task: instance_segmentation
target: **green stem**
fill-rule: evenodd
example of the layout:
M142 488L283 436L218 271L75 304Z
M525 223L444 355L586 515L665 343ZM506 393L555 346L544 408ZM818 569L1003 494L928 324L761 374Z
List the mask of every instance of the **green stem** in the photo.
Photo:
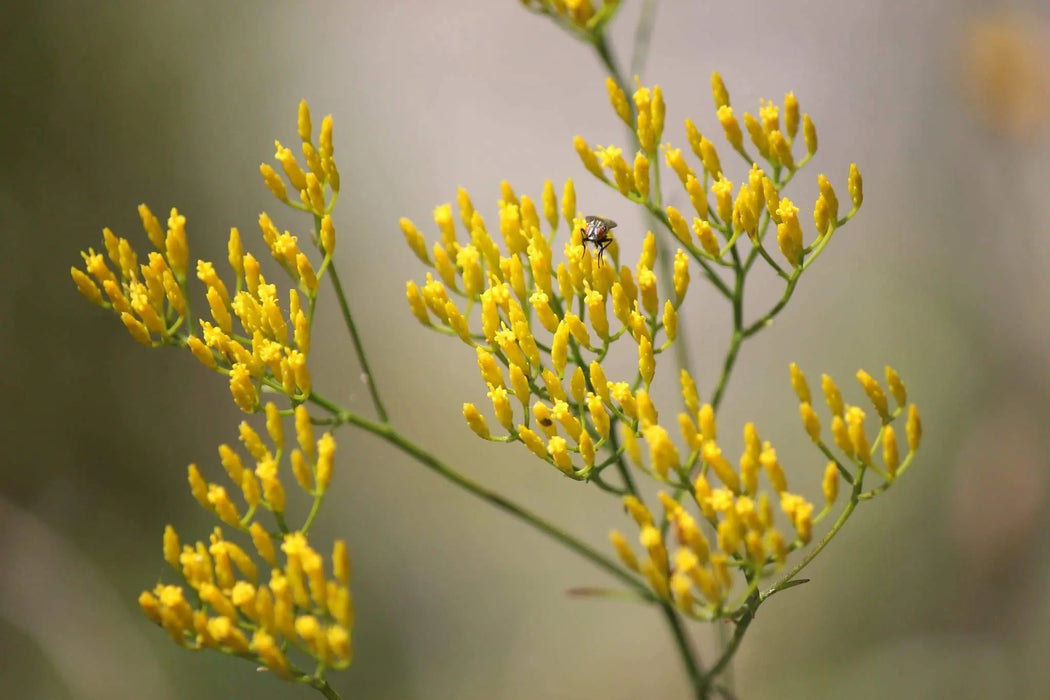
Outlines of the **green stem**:
M832 527L815 547L794 567L758 598L760 603L784 587L789 583L815 558L839 531L851 515L859 502L862 490L863 473L858 473L851 495L850 500Z
M740 618L736 621L732 637L725 642L720 656L708 673L706 679L710 683L723 672L731 673L731 662L755 614L760 598L755 594L750 600L747 608ZM732 682L729 681L727 687L732 689Z
M469 479L415 444L387 424L375 422L339 407L316 394L312 394L309 400L333 414L337 424L350 424L362 429L387 442L438 474L493 506L510 514L557 541L617 578L638 592L647 600L653 600L653 595L646 586L607 557L561 529L515 503Z
M323 696L329 700L340 700L341 696L329 685L327 681L322 678L311 677L308 683L311 687L320 692Z
M697 700L703 700L707 697L706 686L707 681L701 668L696 654L686 633L680 617L673 607L666 601L661 601L661 608L674 637L677 646L696 695Z
M644 0L636 27L634 45L630 65L631 75L643 75L651 44L651 38L655 22L656 0Z
M731 250L733 258L735 274L734 290L731 297L733 309L733 329L720 376L711 400L712 407L717 411L723 398L741 346L743 341L747 336L743 328L743 300L746 271L742 265L736 247Z
M367 356L353 320L352 315L335 266L334 261L329 267L329 275L346 325L350 333L353 345L368 387L369 392L379 420L385 424L389 422L388 414L379 395L374 378L368 362Z

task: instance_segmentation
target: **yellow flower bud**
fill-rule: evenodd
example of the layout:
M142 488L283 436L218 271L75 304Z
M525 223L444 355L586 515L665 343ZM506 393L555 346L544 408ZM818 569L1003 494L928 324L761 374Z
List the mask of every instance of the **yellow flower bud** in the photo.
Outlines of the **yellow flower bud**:
M143 203L138 206L138 211L144 229L152 245L159 250L164 250L164 233L161 228L159 221L146 204Z
M309 494L312 490L312 477L311 468L301 450L297 448L292 450L290 457L293 475L301 488Z
M640 571L637 559L630 547L626 539L620 532L614 530L610 532L609 538L620 559L628 569L636 572Z
M553 184L550 180L545 180L543 190L542 197L544 216L552 231L557 229L559 219L558 212L558 203Z
M777 225L777 242L782 253L792 265L797 266L801 265L802 247L802 233L797 216L798 210L789 198L782 198L776 213L782 222Z
M701 137L700 146L700 155L704 168L712 178L719 179L722 175L722 168L717 150L712 142L705 137Z
M586 379L584 371L581 367L577 366L574 370L570 382L570 388L574 402L578 404L582 403L586 394Z
M642 388L636 392L635 396L639 418L639 425L643 430L654 424L658 423L658 414L654 405L646 389Z
M573 144L585 168L594 176L602 180L606 180L601 166L595 153L581 136L575 136ZM565 211L564 202L563 203L563 215ZM566 216L566 219L571 221L570 217Z
M666 212L671 229L675 236L685 245L691 245L691 238L687 222L680 212L674 206L667 206Z
M729 106L730 102L729 94L721 76L717 71L713 71L711 80L712 92L716 110L724 106Z
M716 258L720 258L720 250L719 245L709 222L699 218L694 218L693 223L693 229L696 234L702 248L711 257Z
M855 162L850 167L848 178L848 189L854 209L859 209L863 201L863 184L861 176Z
M563 438L556 436L551 438L548 444L548 451L551 458L555 465L563 472L568 475L572 475L573 471L572 459L567 450L567 443Z
M570 177L564 185L561 203L561 212L567 223L571 226L576 215L576 194L573 181Z
M82 271L75 267L71 267L71 274L79 293L92 303L102 307L103 304L101 291L95 282Z
M664 146L666 163L677 175L684 186L691 176L695 180L695 174L686 162L680 149Z
M256 521L250 525L249 530L253 543L261 558L274 567L276 567L276 558L274 545L272 540L260 522Z
M659 306L657 280L656 274L650 269L642 267L638 269L637 274L643 307L649 316L654 316L657 314Z
M600 397L591 393L586 400L589 414L596 431L603 440L608 439L610 430L610 420L608 414Z
M723 222L731 222L733 211L732 190L733 182L720 177L712 186L711 189L715 197L716 207L716 212Z
M717 440L717 427L715 413L713 407L709 404L705 404L698 410L699 426L702 437L706 441L713 441ZM687 405L690 403L687 398Z
M743 150L743 138L739 123L733 112L732 108L728 105L723 105L717 109L717 117L724 130L727 141L737 150Z
M467 425L478 434L478 437L488 440L490 435L488 427L485 423L485 417L478 411L478 407L471 403L463 403L463 417L466 421Z
M652 89L651 111L652 129L654 136L654 141L659 141L664 129L666 111L666 107L661 87L655 84Z
M540 401L536 401L532 407L532 414L540 428L549 438L553 437L557 435L557 431L550 407Z
M697 428L692 419L688 413L683 412L678 414L679 425L683 438L690 448L691 452L699 452L702 446L702 440Z
M829 408L832 414L838 416L842 416L844 412L844 404L840 393L832 378L828 374L823 374L822 377L821 387L826 399Z
M784 111L785 131L790 139L793 139L797 133L799 124L799 106L797 98L793 92L789 92L785 95L784 104Z
M905 386L896 371L891 366L885 366L885 374L888 386L898 406L901 407L907 403L907 392Z
M254 412L258 402L258 394L247 367L241 363L235 363L230 369L230 389L235 402L242 411L249 413Z
M531 452L541 459L546 460L548 455L546 447L538 434L523 425L519 425L517 429L519 438Z
M651 341L646 337L642 337L639 342L638 346L639 364L639 372L646 387L652 382L655 371L655 360Z
M822 491L826 502L829 506L837 500L839 485L839 471L836 463L832 461L827 464L823 477L822 484Z
M891 478L896 477L900 464L896 433L891 425L886 425L883 429L883 460L887 470Z
M744 113L744 120L745 126L752 141L763 158L769 158L770 154L768 137L757 119L751 113Z
M832 220L830 208L826 199L822 195L817 198L814 208L814 223L819 235L823 237L828 234L832 224Z
M671 301L667 300L664 305L662 321L668 341L673 342L676 340L678 327L678 313Z
M317 444L317 454L316 477L318 490L322 492L326 491L332 478L336 443L333 437L330 433L324 433Z
M621 434L624 451L632 463L640 467L643 463L642 462L640 447L634 430L626 423L621 423Z
M849 435L849 433L842 415L835 414L832 419L831 430L836 445L848 456L852 457L856 454L855 449Z
M609 337L609 328L608 319L606 314L605 301L602 295L595 290L591 290L585 295L584 299L589 319L592 327L602 340L607 340Z
M644 200L648 200L650 193L650 162L643 152L639 151L636 155L633 168L633 176L635 189Z
M419 288L415 282L410 280L406 284L406 297L413 315L425 326L430 326L431 324L425 303Z
M807 402L803 402L799 404L799 411L806 431L812 441L816 443L820 441L820 427L819 420L811 405Z
M593 440L587 431L581 431L578 441L578 448L585 468L589 469L594 466L595 458L595 448Z
M707 219L708 215L708 206L707 195L698 179L694 177L688 177L685 183L685 188L696 213L702 219Z
M775 491L782 494L787 490L787 483L783 468L779 462L775 451L767 442L764 446L759 459L768 478Z
M826 200L830 218L832 222L838 222L839 204L838 199L830 182L825 175L821 174L818 177L818 187L821 197Z
M260 173L266 186L277 199L282 202L288 202L287 190L284 182L276 172L273 167L268 164L264 163L259 166Z
M728 460L724 457L720 448L705 434L705 440L701 452L702 459L708 464L722 483L734 493L740 493L740 484L739 479Z
M629 127L633 127L631 110L625 94L623 91L611 76L606 79L606 86L609 96L610 103L621 120Z
M850 407L846 413L846 421L849 437L855 451L857 459L866 464L871 464L871 457L870 444L866 435L863 424L865 416L863 411L856 407Z
M817 139L817 135L814 124L808 114L803 114L803 133L808 155L812 157L816 153L818 144Z
M856 375L857 380L861 385L883 422L888 422L890 417L889 413L887 397L878 383L870 374L863 370L859 370Z
M779 129L768 132L768 137L770 149L774 162L778 163L791 170L795 169L795 164L790 145Z
M811 394L805 376L796 363L791 363L789 368L790 370L790 377L792 386L801 403L811 403Z

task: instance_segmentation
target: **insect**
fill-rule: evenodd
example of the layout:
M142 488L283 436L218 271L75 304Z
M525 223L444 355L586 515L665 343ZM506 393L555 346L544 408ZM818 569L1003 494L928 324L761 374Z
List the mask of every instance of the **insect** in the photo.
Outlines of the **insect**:
M582 237L582 242L586 248L587 243L594 245L598 256L598 264L601 265L602 257L604 251L614 240L610 233L611 229L615 228L618 225L612 220L597 216L585 216L586 227L581 229Z

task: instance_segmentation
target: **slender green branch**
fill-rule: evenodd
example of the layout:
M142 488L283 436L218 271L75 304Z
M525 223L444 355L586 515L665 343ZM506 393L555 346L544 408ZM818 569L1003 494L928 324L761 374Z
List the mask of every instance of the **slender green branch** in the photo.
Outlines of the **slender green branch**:
M849 501L831 528L814 548L794 567L774 584L764 593L760 595L759 602L763 601L789 584L823 549L838 532L849 518L858 504L863 480L863 473L859 473Z
M680 617L672 605L666 601L660 601L662 611L671 630L692 685L695 691L697 700L703 700L707 697L705 676L700 666L698 657L689 638L686 633Z
M467 478L402 435L388 424L375 422L339 407L315 393L309 397L309 401L330 412L336 420L336 424L350 424L366 431L387 442L453 483L501 510L514 516L562 544L630 586L648 600L653 600L654 596L645 585L606 556L559 528L519 505Z
M308 680L304 680L308 685L316 690L329 700L341 700L341 696L331 687L325 679L317 677L308 677Z
M734 246L731 250L735 272L735 278L734 289L731 296L733 311L733 329L729 346L726 352L722 370L711 400L712 407L717 411L723 398L742 343L746 336L743 330L743 308L744 286L747 271L741 263L737 249Z
M389 422L388 414L379 395L374 376L372 372L362 343L358 333L344 292L334 262L330 266L328 272L346 325L349 332L368 387L369 392L379 420L384 424Z
M710 683L724 671L731 669L731 662L754 616L761 599L758 595L753 595L749 601L748 607L735 623L733 634L723 646L719 657L706 676L706 680ZM732 684L727 687L732 691Z
M639 19L636 27L634 44L630 66L631 75L642 75L648 58L652 35L655 22L656 0L644 0L639 15Z
M796 288L801 272L801 268L796 268L789 278L783 294L780 300L762 317L742 330L743 338L749 338L770 324L775 317L782 311L790 300Z

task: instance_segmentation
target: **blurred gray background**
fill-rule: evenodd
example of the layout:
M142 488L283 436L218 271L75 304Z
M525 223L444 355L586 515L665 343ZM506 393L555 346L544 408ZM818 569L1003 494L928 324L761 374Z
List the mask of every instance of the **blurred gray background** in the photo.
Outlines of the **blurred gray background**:
M275 138L295 142L295 105L307 97L316 117L332 112L344 191L337 211L338 261L381 388L397 424L440 456L604 548L609 527L630 528L618 505L534 462L522 448L479 443L461 422L460 403L483 396L472 353L457 341L422 330L405 309L404 281L424 276L396 226L407 215L432 237L431 210L466 185L486 219L495 222L500 179L537 198L544 179L577 179L580 209L615 217L624 254L633 259L645 228L635 209L587 177L570 144L577 132L593 143L623 143L623 129L607 105L603 73L592 52L514 2L94 3L5 3L0 15L0 83L3 156L0 160L0 376L4 399L0 415L0 686L10 698L314 698L218 653L184 653L141 617L135 599L161 575L160 535L169 521L187 538L205 537L213 525L187 493L184 467L192 460L216 474L215 445L234 440L240 417L221 378L203 371L189 353L139 348L115 319L77 296L67 271L107 225L147 249L134 207L145 201L160 215L175 205L189 218L191 256L223 260L228 227L236 224L257 252L255 220L264 207L303 233L305 221L281 213L257 176ZM711 70L722 71L738 113L793 89L818 126L820 153L791 194L808 213L817 172L827 172L842 194L849 162L860 163L867 193L862 215L839 233L775 326L745 346L720 422L733 455L741 423L750 419L776 444L793 484L817 499L822 461L806 443L786 376L795 360L814 379L829 371L854 402L863 398L851 378L857 368L897 367L924 414L927 440L916 467L883 498L864 506L808 573L813 581L765 604L745 641L735 669L741 698L1043 697L1050 677L1050 558L1046 544L1048 328L1047 112L1050 105L1050 15L1044 2L674 2L659 3L645 82L662 84L669 105L667 139L686 147L682 118L718 134L708 88ZM633 604L571 599L568 588L613 583L599 571L375 441L348 428L339 434L338 473L318 530L319 541L345 536L355 560L356 662L332 681L345 698L684 698L685 678L657 612ZM315 330L314 382L349 407L370 410L344 329L328 296ZM686 323L703 391L713 388L727 335L728 309L695 279ZM639 4L627 1L612 31L622 62L628 58ZM780 294L768 276L755 284L747 309L758 314ZM705 660L714 654L711 628L694 626Z

